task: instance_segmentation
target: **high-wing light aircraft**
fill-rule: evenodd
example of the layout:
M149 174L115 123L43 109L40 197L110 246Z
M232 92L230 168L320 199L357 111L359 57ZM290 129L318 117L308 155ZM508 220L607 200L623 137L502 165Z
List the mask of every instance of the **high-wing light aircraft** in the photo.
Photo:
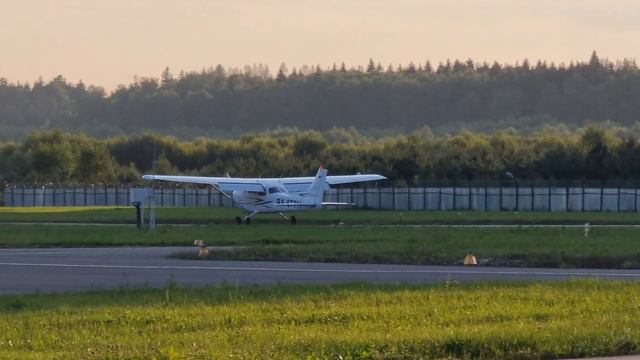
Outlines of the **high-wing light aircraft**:
M250 223L250 218L259 213L277 213L285 219L295 224L296 220L295 216L287 217L286 212L298 211L319 208L330 205L347 206L352 204L347 203L327 202L322 202L324 193L332 185L384 180L384 176L374 174L327 176L327 170L321 166L315 177L267 178L200 177L186 176L156 175L144 175L142 179L185 183L202 184L211 186L229 198L247 213L244 217L235 217L238 224L243 222Z

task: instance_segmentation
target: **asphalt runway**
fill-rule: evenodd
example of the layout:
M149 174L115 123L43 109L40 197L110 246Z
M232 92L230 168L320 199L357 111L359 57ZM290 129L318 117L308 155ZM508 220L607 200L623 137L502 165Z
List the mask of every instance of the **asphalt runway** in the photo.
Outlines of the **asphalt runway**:
M349 281L425 283L453 280L460 281L503 280L556 280L587 277L604 279L631 280L640 280L640 270L608 270L480 267L391 265L316 263L221 261L207 261L172 259L167 257L177 251L196 251L191 247L117 247L113 248L65 248L27 249L0 249L0 294L43 292L59 292L92 289L137 286L161 287L173 283L180 285L197 286L226 283L234 285L252 284L305 283L336 283Z

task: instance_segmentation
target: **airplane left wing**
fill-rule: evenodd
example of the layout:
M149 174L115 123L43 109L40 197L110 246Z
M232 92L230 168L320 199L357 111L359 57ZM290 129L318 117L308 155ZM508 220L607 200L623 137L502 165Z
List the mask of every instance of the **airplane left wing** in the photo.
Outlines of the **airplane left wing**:
M261 192L264 191L264 185L256 178L239 178L217 177L176 176L163 175L144 175L143 180L160 181L166 181L197 184L210 185L215 187L223 191L257 191Z
M376 174L363 174L359 175L350 175L330 176L326 176L326 180L329 185L337 185L342 184L364 182L386 180L386 177ZM278 179L285 187L290 192L302 192L307 190L313 181L315 177L298 177L296 178L284 178Z
M386 180L386 177L376 174L363 174L361 175L349 175L331 176L327 176L327 181L330 185L334 185L350 183L364 182Z

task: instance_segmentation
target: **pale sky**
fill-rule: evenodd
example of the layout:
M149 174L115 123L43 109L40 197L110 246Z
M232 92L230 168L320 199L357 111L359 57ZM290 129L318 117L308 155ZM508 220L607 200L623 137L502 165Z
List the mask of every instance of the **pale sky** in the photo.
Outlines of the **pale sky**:
M293 0L0 0L0 76L11 81L32 82L40 76L46 81L59 74L73 82L80 80L112 90L119 84L129 84L135 75L157 77L167 65L175 75L182 69L188 71L218 65L237 67L257 63L267 63L274 74L283 61L289 68L318 64L325 67L344 62L349 66L366 65L370 57L386 65L445 61L457 58L514 63L527 57L532 63L539 59L567 63L571 60L586 61L593 50L612 60L626 58L640 59L640 1L628 0L609 1L599 0L431 0L329 0L323 1Z

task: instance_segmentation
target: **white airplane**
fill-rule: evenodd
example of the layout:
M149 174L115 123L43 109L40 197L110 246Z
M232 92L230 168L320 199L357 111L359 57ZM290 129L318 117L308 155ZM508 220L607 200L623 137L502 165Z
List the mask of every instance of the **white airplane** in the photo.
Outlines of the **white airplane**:
M348 203L322 202L324 193L332 185L383 180L387 177L375 174L327 176L327 170L321 166L315 177L267 178L198 177L188 176L154 175L144 175L143 180L152 180L209 185L231 199L237 205L247 213L244 217L236 217L236 221L239 225L243 222L250 223L250 218L259 213L277 213L285 219L295 225L296 221L295 216L287 217L286 212L297 211L320 208L324 206L344 206L353 205Z

